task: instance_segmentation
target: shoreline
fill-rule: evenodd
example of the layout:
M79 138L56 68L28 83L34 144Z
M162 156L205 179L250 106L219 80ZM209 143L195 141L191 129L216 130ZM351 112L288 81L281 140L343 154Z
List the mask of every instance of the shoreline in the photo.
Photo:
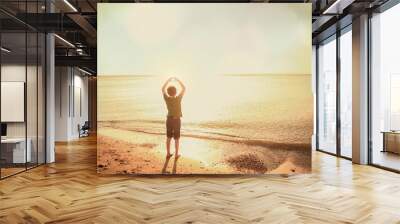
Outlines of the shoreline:
M290 146L282 147L285 144L279 143L265 145L263 141L248 140L247 143L239 139L233 140L209 138L204 138L197 136L182 136L181 141L181 156L177 159L174 157L166 158L165 141L164 134L151 134L112 127L102 126L98 135L98 172L105 174L259 174L272 173L276 174L307 173L311 171L311 145L301 144L294 148ZM171 152L175 151L172 143Z

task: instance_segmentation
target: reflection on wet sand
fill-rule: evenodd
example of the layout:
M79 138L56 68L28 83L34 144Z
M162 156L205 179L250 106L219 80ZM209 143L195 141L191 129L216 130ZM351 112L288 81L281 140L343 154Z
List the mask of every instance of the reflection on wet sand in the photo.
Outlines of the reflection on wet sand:
M166 156L162 171L160 172L163 174L167 174L167 168L170 160L172 156Z
M165 160L161 173L164 174L176 174L176 172L178 161L180 157L181 156L174 156L170 155L172 156L167 156L166 155ZM169 163L171 159L172 157L174 161L173 164L172 172L170 172L167 170Z
M177 167L178 161L180 157L179 155L174 158L174 162L172 172L172 174L176 174Z

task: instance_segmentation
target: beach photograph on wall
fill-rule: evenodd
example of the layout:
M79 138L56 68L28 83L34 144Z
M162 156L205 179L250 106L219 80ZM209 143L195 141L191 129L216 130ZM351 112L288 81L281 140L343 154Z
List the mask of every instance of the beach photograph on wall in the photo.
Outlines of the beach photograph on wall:
M313 102L311 68L311 4L238 4L234 3L214 4L132 4L126 3L114 4L100 3L98 7L98 61L97 94L98 98L97 171L103 174L286 174L311 172L311 142L313 131Z

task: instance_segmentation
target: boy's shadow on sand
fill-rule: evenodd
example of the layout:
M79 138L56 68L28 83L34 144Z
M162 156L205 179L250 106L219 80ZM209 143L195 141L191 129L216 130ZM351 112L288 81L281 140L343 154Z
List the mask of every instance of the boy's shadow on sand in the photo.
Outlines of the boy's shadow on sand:
M167 168L170 160L171 160L172 156L166 156L166 157L162 170L162 174L167 174L170 172L167 172ZM174 157L174 162L172 172L172 174L176 174L177 164L180 157L179 155L178 157Z

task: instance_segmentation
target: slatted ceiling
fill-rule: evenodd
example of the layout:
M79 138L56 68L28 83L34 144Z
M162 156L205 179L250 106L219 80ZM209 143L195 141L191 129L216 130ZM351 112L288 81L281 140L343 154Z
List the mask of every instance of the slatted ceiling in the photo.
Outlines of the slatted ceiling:
M280 176L276 175L262 176L227 176L210 178L201 176L177 177L161 177L105 176L96 173L96 138L90 137L67 143L56 144L56 163L40 167L19 175L0 181L0 223L158 223L383 223L388 224L400 222L400 199L400 181L399 175L369 166L353 165L350 161L313 151L313 173L304 175Z
M99 0L96 2L120 3L133 3L137 2L141 3L148 2L166 2L164 3L171 2L211 2L209 3L216 2L224 2L228 3L241 2L256 2L275 3L300 3L311 2L311 0L135 0L103 0ZM90 0L93 1L95 0Z
M82 1L78 1L78 7L84 12L96 12L97 6L97 1L89 0L86 0Z
M38 0L40 1L34 0L35 1L15 0L2 0L0 3L0 7L2 7L8 9L8 10L16 13L23 12L32 12L37 13L35 12L43 13L44 11L44 9L40 6L44 5L44 0ZM39 3L39 6L36 4Z
M4 63L25 63L25 59L26 51L27 50L28 56L28 63L32 63L32 62L36 64L36 49L37 45L36 40L36 34L28 33L27 39L25 39L25 33L7 33L2 33L2 45L7 48L11 50L11 52L4 54L2 59ZM26 45L25 41L27 41L27 45Z
M308 2L307 0L269 0L269 3L303 3Z
M101 2L100 1L94 0L68 0L68 2L74 6L74 7L82 12L96 12L97 2ZM61 11L68 12L73 12L73 10L62 0L56 0L58 1L53 1L54 4L57 9Z

